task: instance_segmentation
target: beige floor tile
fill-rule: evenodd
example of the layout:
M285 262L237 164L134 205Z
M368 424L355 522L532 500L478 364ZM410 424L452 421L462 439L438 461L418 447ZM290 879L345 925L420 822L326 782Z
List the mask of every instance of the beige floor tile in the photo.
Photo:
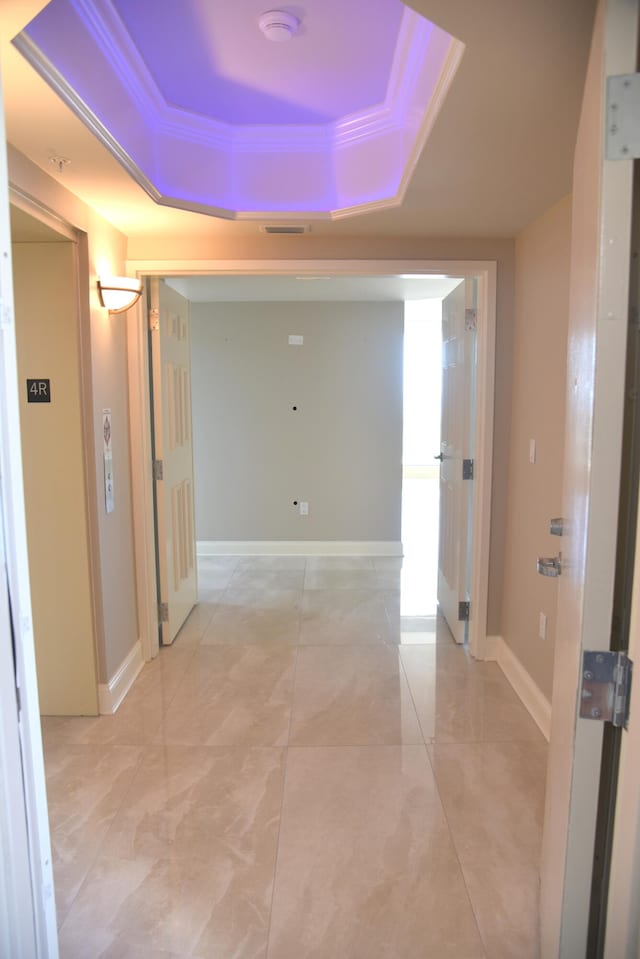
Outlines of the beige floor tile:
M539 863L543 819L547 744L534 742L455 744L436 744L428 747L440 793L460 862L464 865L486 866L491 863L500 866Z
M274 609L258 609L221 605L209 625L201 640L203 646L216 645L296 645L299 639L300 629L300 611L296 608Z
M132 959L152 955L199 959L264 959L273 884L273 858L239 854L221 840L208 859L138 860L98 859L69 913L60 933L61 959Z
M302 602L302 618L300 634L300 643L310 645L355 645L387 642L390 637L390 630L383 600L377 591L369 590L305 590Z
M368 647L299 647L296 670L295 693L290 736L290 743L298 745L349 745L422 743L422 736L397 649L381 645Z
M368 570L370 571L374 569L374 561L372 557L358 556L308 556L305 569L309 572L325 571L346 572L362 570Z
M302 590L305 576L305 569L286 569L244 568L235 571L228 585L233 589L280 590Z
M373 558L373 565L375 570L379 572L397 572L401 571L404 562L404 558L400 556L377 556Z
M290 717L296 650L287 647L233 646L200 646L196 650L183 680L163 718L162 725L155 739L156 743L195 745L286 745Z
M198 644L215 611L224 591L210 591L208 600L199 602L193 609L182 626L176 637L172 646L176 648Z
M198 594L200 599L206 599L212 592L227 588L234 574L235 566L222 567L210 566L198 566Z
M274 859L280 818L285 759L284 750L279 748L188 746L158 746L145 749L123 807L111 826L106 843L109 857L123 859L155 859L198 858L206 860L216 856L221 840L238 854L270 856Z
M304 581L304 590L319 589L325 590L332 589L379 589L378 575L373 568L355 568L343 570L335 568L327 568L311 569L307 568Z
M198 572L202 571L204 572L214 570L228 572L233 572L240 561L240 557L233 555L199 555L197 559Z
M269 959L537 959L537 875L543 807L546 743L495 663L474 663L454 641L441 615L423 614L416 566L399 557L225 557L198 557L201 597L175 642L145 667L116 716L43 718L50 793L62 959L266 959L273 895ZM409 604L396 588L413 576Z
M46 747L45 760L48 804L54 867L54 877L59 925L63 921L86 875L96 856L132 782L142 751L135 747L73 745L63 742Z
M269 959L445 959L479 959L485 955L423 747L366 747L362 748L290 749L283 809L268 955Z
M301 589L231 587L224 592L220 601L219 606L223 608L228 607L233 607L245 609L300 609L303 594Z
M162 646L156 658L144 666L129 694L114 714L95 717L48 717L42 720L44 742L99 743L117 745L143 745L151 743L195 653L195 647Z
M539 729L496 664L488 662L473 662L465 649L454 645L435 644L428 646L403 646L400 653L418 715L425 741L458 743L492 741L514 741L529 740L540 743L544 741Z
M463 872L488 959L540 959L539 922L539 871L536 864L528 864L509 866L498 866L491 864L463 866Z
M306 567L306 557L294 555L267 555L263 556L248 556L239 559L236 570L295 570L304 571Z
M417 615L414 611L410 613L401 612L403 603L401 589L384 589L382 593L392 631L393 641L399 645L414 645L417 641L415 633L428 634L427 643L455 644L451 633L445 619L440 612Z

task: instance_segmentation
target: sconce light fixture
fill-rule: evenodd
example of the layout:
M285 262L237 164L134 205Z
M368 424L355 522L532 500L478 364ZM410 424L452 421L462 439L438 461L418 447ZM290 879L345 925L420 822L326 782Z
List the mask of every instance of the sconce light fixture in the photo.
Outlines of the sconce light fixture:
M107 308L113 314L124 312L133 306L141 296L142 290L142 280L138 278L131 278L124 276L112 276L108 277L99 277L97 282L99 298L102 306Z

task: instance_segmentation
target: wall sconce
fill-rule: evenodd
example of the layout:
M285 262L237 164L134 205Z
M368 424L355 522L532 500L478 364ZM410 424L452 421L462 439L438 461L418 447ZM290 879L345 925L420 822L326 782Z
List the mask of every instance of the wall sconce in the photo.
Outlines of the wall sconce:
M97 284L100 304L114 314L124 312L133 306L141 296L142 290L142 280L138 278L131 278L124 276L113 276L109 277L98 277Z

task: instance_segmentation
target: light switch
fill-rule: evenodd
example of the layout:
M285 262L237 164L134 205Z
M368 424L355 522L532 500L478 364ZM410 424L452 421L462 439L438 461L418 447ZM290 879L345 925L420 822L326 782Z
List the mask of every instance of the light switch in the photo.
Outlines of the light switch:
M303 335L289 335L288 340L289 345L303 345L304 341Z
M310 503L301 501L299 505L300 516L301 515L308 515L309 511L309 504Z
M535 464L536 460L536 440L532 437L529 444L529 460L530 464Z

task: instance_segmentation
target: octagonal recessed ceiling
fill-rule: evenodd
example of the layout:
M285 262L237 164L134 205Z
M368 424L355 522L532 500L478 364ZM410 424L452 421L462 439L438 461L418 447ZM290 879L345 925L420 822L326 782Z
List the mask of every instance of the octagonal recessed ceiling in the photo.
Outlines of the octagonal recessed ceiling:
M52 0L13 43L157 203L234 219L332 219L399 204L463 54L463 44L397 0L314 0L281 8L296 26L287 42L271 42L259 29L260 16L270 9L266 0L181 0L180 4L145 0Z

